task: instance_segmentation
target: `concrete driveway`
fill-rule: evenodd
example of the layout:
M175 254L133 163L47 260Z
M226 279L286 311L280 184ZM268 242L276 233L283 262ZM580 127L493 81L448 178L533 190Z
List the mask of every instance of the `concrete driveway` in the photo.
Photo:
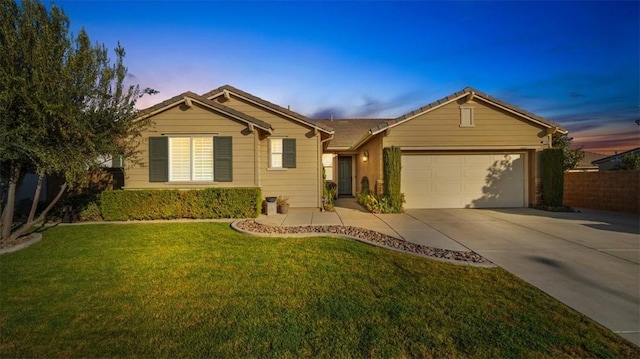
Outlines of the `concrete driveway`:
M478 210L461 209L407 210L406 215L432 228L441 234L478 253L505 269L634 343L640 346L640 220L638 215L585 210L580 213L553 213L530 209Z

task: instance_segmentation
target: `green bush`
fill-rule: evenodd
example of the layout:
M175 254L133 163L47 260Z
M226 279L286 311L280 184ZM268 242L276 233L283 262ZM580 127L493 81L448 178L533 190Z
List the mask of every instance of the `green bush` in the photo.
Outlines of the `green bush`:
M403 205L404 199L401 190L401 158L402 152L400 148L395 146L383 148L383 194L388 200L391 206L391 212L399 213L403 212Z
M48 216L51 219L64 219L66 214L71 217L66 219L75 221L79 220L86 221L101 221L102 219L99 202L100 193L90 191L86 191L84 192L71 192L66 194L55 206Z
M382 196L377 196L373 194L366 194L362 193L357 197L357 201L365 207L369 212L374 213L394 213L394 210L388 197Z
M80 211L79 216L80 221L102 221L103 219L101 214L101 210L98 202L90 202L85 208Z
M542 199L544 207L562 207L563 195L564 173L564 155L562 149L546 149L542 151L541 158Z
M197 219L210 218L254 218L259 215L262 201L261 190L257 188L208 188L200 190L148 190L124 191L120 190L103 192L101 196L101 209L103 218L108 221L121 220L143 220L189 218Z

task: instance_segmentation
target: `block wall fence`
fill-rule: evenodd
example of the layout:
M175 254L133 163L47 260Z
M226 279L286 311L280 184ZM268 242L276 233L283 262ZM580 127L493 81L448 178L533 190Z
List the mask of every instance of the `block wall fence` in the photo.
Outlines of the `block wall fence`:
M592 172L566 172L564 175L564 189L563 204L572 207L584 208L631 213L640 213L640 170L633 171L614 171Z

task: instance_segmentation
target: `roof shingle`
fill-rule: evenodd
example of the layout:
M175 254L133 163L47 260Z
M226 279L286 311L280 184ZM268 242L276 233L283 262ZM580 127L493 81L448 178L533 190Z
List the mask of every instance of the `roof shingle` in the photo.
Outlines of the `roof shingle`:
M140 118L149 115L154 112L181 102L186 98L194 99L208 107L223 113L240 119L244 121L255 125L267 131L273 130L272 126L268 123L218 103L190 91L187 91L148 108L142 110L137 114L137 118Z
M509 109L525 117L528 117L536 121L544 124L550 127L557 127L563 131L567 131L562 126L518 107L502 101L483 92L470 87L467 87L462 90L428 104L417 109L404 114L392 120L388 121L386 125L379 126L376 128L370 128L373 133L378 132L387 127L392 126L429 110L440 105L451 101L462 96L472 93L476 96L488 101Z
M333 133L333 129L322 124L318 124L306 117L296 112L280 106L248 93L227 84L203 94L202 97L207 98L212 98L221 94L226 90L246 98L263 106L284 114L310 126L315 127L328 133Z
M390 120L388 119L375 119L354 118L350 119L317 119L312 121L314 122L329 127L333 128L335 131L333 139L329 142L329 148L350 148L366 135L370 129Z

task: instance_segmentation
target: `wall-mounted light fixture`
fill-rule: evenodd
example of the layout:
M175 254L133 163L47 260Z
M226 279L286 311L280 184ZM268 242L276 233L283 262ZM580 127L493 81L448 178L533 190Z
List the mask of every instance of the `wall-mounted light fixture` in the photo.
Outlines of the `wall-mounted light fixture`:
M362 158L363 162L367 162L369 157L369 153L367 149L365 149L363 150L363 154Z

